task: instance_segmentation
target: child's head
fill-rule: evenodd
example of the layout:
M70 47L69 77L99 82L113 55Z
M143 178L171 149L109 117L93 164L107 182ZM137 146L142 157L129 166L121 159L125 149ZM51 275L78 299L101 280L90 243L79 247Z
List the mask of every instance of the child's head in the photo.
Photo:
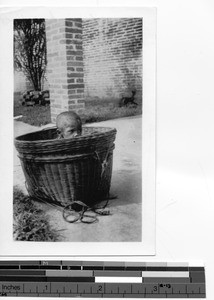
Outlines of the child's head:
M66 139L71 138L76 136L81 135L82 131L82 123L80 117L74 112L70 111L66 111L59 114L56 119L56 125L58 129L61 136L62 137Z

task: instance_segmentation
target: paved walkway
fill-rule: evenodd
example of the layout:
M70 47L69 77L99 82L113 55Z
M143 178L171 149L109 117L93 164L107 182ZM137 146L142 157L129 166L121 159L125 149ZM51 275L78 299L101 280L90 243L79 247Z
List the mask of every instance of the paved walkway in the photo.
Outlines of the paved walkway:
M65 222L60 211L45 204L41 206L46 212L53 227L57 229L61 230L61 241L80 242L80 241L89 242L137 242L141 241L142 229L142 206L141 208L142 196L141 160L142 152L142 120L141 116L132 117L112 120L88 125L89 126L98 126L115 127L117 130L113 162L113 169L111 189L111 194L116 194L118 198L109 202L109 208L112 214L108 216L99 216L99 222L90 225L81 223L76 224L72 224ZM14 149L14 185L17 185L25 191L25 180L15 148ZM28 125L14 120L14 136L16 136L30 132L40 130L40 128Z

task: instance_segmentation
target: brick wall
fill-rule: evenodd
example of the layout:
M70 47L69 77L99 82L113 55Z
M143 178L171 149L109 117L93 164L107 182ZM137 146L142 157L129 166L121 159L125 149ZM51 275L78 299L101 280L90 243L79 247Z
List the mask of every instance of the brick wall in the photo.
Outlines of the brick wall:
M137 90L136 98L141 99L142 93L142 19L136 18L127 18L113 19L101 18L99 19L83 19L83 42L84 58L85 96L87 102L87 97L112 98L117 98L121 97L121 94L129 92L134 88Z
M50 86L51 114L52 121L55 122L56 115L66 110L75 110L77 111L84 108L84 84L83 79L84 75L83 68L82 34L82 19L53 19L51 20L46 20L47 57L47 75Z
M142 99L142 19L138 18L109 18L111 19L103 18L96 19L46 19L46 25L47 47L47 61L48 59L47 73L48 85L46 81L45 88L50 88L52 116L54 116L61 111L69 109L73 109L77 110L84 107L84 99L98 97L102 99L109 98L120 98L122 94L130 93L134 87L137 91L136 98ZM17 84L14 85L16 90Z

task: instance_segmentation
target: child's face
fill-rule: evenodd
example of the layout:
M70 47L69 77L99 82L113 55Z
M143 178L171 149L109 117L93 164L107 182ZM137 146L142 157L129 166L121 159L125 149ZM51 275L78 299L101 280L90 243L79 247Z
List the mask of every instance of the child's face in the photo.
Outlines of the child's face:
M63 128L61 132L64 138L66 139L75 137L81 135L81 132L77 125L78 125L77 123L73 123L73 124L67 126Z
M59 114L57 117L56 124L61 138L63 138L67 139L75 137L81 135L82 131L82 123L80 118L76 113L72 112L66 112Z

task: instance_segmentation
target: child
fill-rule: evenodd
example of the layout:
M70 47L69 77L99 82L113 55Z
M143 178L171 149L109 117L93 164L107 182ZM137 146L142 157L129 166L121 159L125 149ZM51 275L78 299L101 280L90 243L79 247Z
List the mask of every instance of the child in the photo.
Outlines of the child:
M59 114L56 119L56 125L58 129L59 133L59 138L64 138L66 139L75 137L81 135L82 131L82 123L80 117L74 112L70 111L66 111Z

